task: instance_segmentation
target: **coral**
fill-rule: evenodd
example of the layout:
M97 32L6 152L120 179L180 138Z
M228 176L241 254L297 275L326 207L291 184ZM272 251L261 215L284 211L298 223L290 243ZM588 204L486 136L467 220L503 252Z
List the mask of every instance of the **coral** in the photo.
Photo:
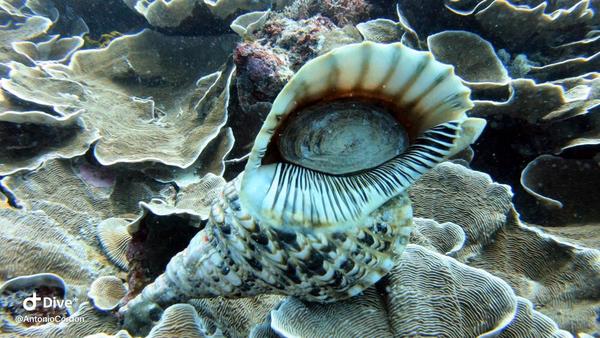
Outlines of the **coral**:
M269 102L273 101L276 95L294 73L286 66L285 56L279 55L269 48L263 46L257 42L247 43L245 42L238 45L234 51L234 61L236 65L236 76L238 93L243 94L238 96L240 103L245 110L250 111L252 106L259 102Z
M221 64L234 39L227 35L219 37L168 37L145 29L140 33L115 39L104 49L80 51L74 54L68 66L57 64L44 64L34 68L12 63L10 79L2 79L1 84L4 90L32 104L53 108L57 114L68 116L83 108L81 117L89 129L98 129L101 137L94 147L94 156L104 165L126 162L154 161L183 168L190 166L217 135L226 122L231 68L217 74L211 87L196 86L196 81L204 75L214 72ZM211 53L206 53L203 47L218 42L223 48L211 48ZM186 134L186 139L176 136Z
M356 29L339 29L329 19L320 15L297 21L292 20L277 12L270 12L264 21L260 23L261 29L257 30L251 34L247 32L243 35L248 41L238 46L234 54L237 68L236 77L237 96L243 114L235 119L233 127L236 132L236 138L251 142L270 107L272 101L285 83L305 62L336 47L349 43L361 41L362 38ZM241 118L244 122L242 127L235 125Z
M537 310L555 320L562 328L572 332L588 332L595 328L595 308L599 305L600 295L595 285L600 282L600 251L580 247L560 240L543 233L538 229L522 224L511 202L512 193L508 186L494 183L488 175L452 163L443 163L424 176L412 186L409 192L415 216L432 219L440 223L451 222L462 227L467 239L463 247L451 255L459 261L488 272L505 280L514 290L517 295L531 301Z
M104 333L98 333L86 336L83 338L132 338L130 334L125 330L121 330L119 331L113 335Z
M420 1L408 0L403 0L397 3L404 17L421 37L425 37L445 30L469 28L468 30L479 34L485 39L494 40L497 48L507 48L513 52L521 53L526 52L544 50L548 53L564 54L567 43L584 40L586 36L594 27L595 18L592 3L587 0L581 0L576 2L556 2L556 6L548 7L550 3L538 1L533 4L504 0L460 0L436 3L431 6L421 6ZM549 46L559 47L557 49L546 48ZM435 12L435 16L428 15Z
M186 168L182 168L164 165L159 163L145 162L137 164L133 167L160 182L169 183L174 183L180 188L199 183L207 174L223 175L225 168L225 159L229 154L233 147L235 141L231 127L225 127L219 132L217 136L208 143L201 154L191 165Z
M85 40L80 37L59 38L59 35L54 35L47 41L36 43L28 41L21 41L13 43L12 48L18 53L26 57L32 63L47 61L51 61L64 62L68 60L73 53L83 46Z
M269 15L270 11L256 11L241 15L234 20L230 25L231 29L239 35L246 40L252 40L255 32L261 29L264 25Z
M297 70L307 61L330 50L323 48L324 40L332 39L327 37L331 32L339 30L329 18L319 15L296 21L290 19L278 13L272 13L266 21L263 28L253 35L258 39L265 39L262 43L268 47L285 54L288 58L288 67L295 71ZM344 43L358 42L360 40L349 41Z
M82 37L90 32L88 26L80 15L76 14L73 10L73 6L68 7L68 0L64 1L60 0L28 0L21 3L23 6L20 14L26 16L30 13L50 19L53 23L49 33L64 36L72 36Z
M0 151L0 175L8 175L23 170L33 170L45 161L55 158L70 158L84 154L93 142L97 141L99 137L97 133L88 129L80 118L82 111L66 117L56 117L43 112L35 111L20 112L10 111L0 112L0 135L3 145Z
M103 251L110 260L121 269L128 270L128 266L129 264L126 255L128 246L131 240L131 236L127 230L128 220L121 218L108 218L99 223L97 227L97 236Z
M400 41L404 32L404 30L400 24L388 19L381 19L381 18L357 24L356 27L360 32L365 40L383 43L390 43Z
M454 65L457 73L467 80L466 84L473 90L476 99L471 115L483 117L492 122L474 149L479 154L471 164L475 168L489 173L497 179L510 184L515 190L516 203L526 221L547 224L552 221L555 225L591 221L593 217L584 218L567 210L559 212L540 204L520 187L521 172L540 155L553 154L566 158L575 157L591 161L600 136L600 125L596 110L600 97L598 73L588 73L580 76L568 77L593 68L593 60L581 59L542 66L529 63L519 65L528 57L522 54L513 60L506 50L500 50L496 56L490 43L471 33L464 31L446 31L428 37L427 41L433 54ZM534 79L509 79L499 60L512 64L512 76L517 73ZM552 74L567 77L553 82L538 83L534 81ZM467 52L460 49L468 45ZM496 149L492 153L485 149Z
M542 2L532 8L513 4L508 1L494 1L486 7L475 11L474 17L486 33L500 44L516 51L530 50L534 48L544 48L548 46L557 46L581 38L594 23L594 13L588 0L579 1L570 8L558 9L549 14L545 13L548 3ZM522 29L526 26L530 29Z
M199 315L203 320L207 335L214 335L220 332L225 336L230 337L247 337L253 329L261 325L269 315L272 309L276 307L284 297L275 295L260 295L255 297L236 299L228 299L220 297L211 299L207 298L201 299L193 299L189 301L195 308Z
M112 315L97 310L87 302L83 302L79 307L76 312L69 316L69 320L64 320L57 324L52 324L25 328L12 322L4 321L2 328L3 333L12 336L39 338L85 337L100 332L117 332L119 329L118 319Z
M58 300L63 302L68 299L67 294L67 286L64 280L60 276L50 273L40 273L32 275L21 276L11 279L0 285L0 300L1 314L9 317L13 320L19 316L29 316L37 318L50 317L67 317L70 309L66 307L47 307L41 302L36 302L34 309L25 309L25 300L33 295L41 298L46 297ZM42 323L28 322L26 326L39 325ZM33 303L27 304L33 307Z
M559 239L565 242L574 244L582 247L600 249L600 225L596 224L586 224L567 227L554 227L550 226L546 227L538 227L546 233L550 234Z
M463 248L466 238L464 231L459 225L448 222L440 224L433 220L421 218L414 218L415 228L411 234L410 242L441 253L447 255L451 255Z
M336 28L331 20L317 14L316 16L301 20L297 22L274 16L272 20L267 22L265 25L281 25L281 32L274 36L274 41L273 45L288 50L290 69L296 71L307 61L319 55L319 45L324 34L330 32ZM277 32L274 27L270 30ZM257 36L262 37L262 32Z
M109 262L102 250L102 246L97 238L97 226L102 220L114 215L127 215L138 211L138 201L159 197L164 198L163 185L145 179L138 173L113 171L114 184L108 187L97 187L78 177L74 169L82 165L93 168L97 166L80 159L75 160L49 160L35 171L3 178L1 182L3 191L10 197L13 205L19 206L22 210L10 208L1 210L0 219L2 231L0 235L0 262L2 266L0 273L2 279L41 271L57 273L67 281L72 299L84 299L88 288L94 279L101 275L115 275L120 271ZM87 334L96 333L95 328L114 327L116 320L110 316L100 316L99 321L90 320L88 331L81 331ZM7 332L21 332L22 324L16 323L9 328L3 329ZM34 332L28 331L34 336L52 336L46 331ZM70 330L66 327L61 326L55 330ZM56 336L62 336L61 331ZM53 332L54 328L48 328Z
M516 191L516 202L526 220L540 223L557 222L563 223L583 221L568 212L563 213L558 219L548 216L548 210L542 205L536 203L524 190L520 189L520 177L527 164L542 154L561 154L567 157L576 155L583 150L583 156L594 157L586 154L585 148L598 144L600 133L600 126L596 111L600 96L598 90L600 82L597 74L590 74L586 76L568 79L556 83L544 83L538 84L528 79L517 79L510 82L508 99L504 101L481 100L476 102L472 114L494 121L474 149L493 148L498 150L492 153L482 153L471 163L474 167L485 171L511 185ZM510 144L510 147L498 147L499 144Z
M542 203L548 207L549 218L555 220L564 218L566 214L571 215L570 219L574 219L580 222L597 220L600 215L594 208L588 208L589 205L600 205L600 201L595 189L600 183L600 176L598 172L600 165L598 161L585 159L567 159L550 155L542 155L530 162L523 170L521 177L521 183L524 189Z
M484 83L489 82L500 85L507 84L510 80L506 70L496 55L493 47L489 42L484 40L476 34L464 31L445 31L427 37L427 43L432 54L440 61L453 65L456 72L461 78L469 83Z
M96 226L103 220L111 217L137 214L139 201L149 201L153 198L161 198L166 199L165 195L174 197L174 192L168 190L170 186L153 181L136 172L126 170L119 172L114 184L107 188L95 187L76 175L80 166L91 166L99 170L99 166L79 158L75 160L49 160L36 170L32 172L4 177L0 182L4 190L10 192L14 199L14 203L27 210L42 210L54 218L60 220L66 230L74 236L79 236L89 244L98 244L96 237Z
M87 34L89 38L96 40L105 34L112 34L112 32L137 32L148 26L144 18L138 15L127 7L123 0L88 0L84 1L70 0L25 0L25 6L29 10L37 15L43 16L49 18L54 23L49 32L51 34L59 34L64 37L71 37L76 36L83 37ZM107 13L107 15L98 15L98 13Z
M107 311L115 309L119 304L120 300L127 294L127 288L119 278L114 276L103 276L94 280L91 285L87 295L92 301L95 308L102 311Z
M45 17L37 16L26 17L21 15L12 15L0 7L0 15L7 16L11 19L8 24L0 26L0 74L4 75L6 69L6 65L11 61L15 61L25 63L29 63L27 58L15 52L12 47L12 43L16 42L33 40L44 35L53 22Z
M0 236L0 262L2 267L0 273L3 279L7 278L44 272L59 274L69 283L80 285L85 285L89 284L99 269L93 263L99 260L96 252L85 245L82 241L67 233L59 223L41 211L26 211L9 208L0 210L0 221L3 230Z
M519 325L520 321L527 320L528 313L518 311L518 299L508 285L500 279L484 271L464 265L448 257L433 253L419 247L410 245L406 254L395 267L388 280L387 308L390 314L389 322L396 335L401 336L413 334L428 336L469 337L494 333L509 337L521 337L510 333L514 325ZM537 319L536 324L524 328L532 337L570 337L569 333L558 329L555 323L539 313L534 312ZM440 313L440 316L430 316L431 313ZM528 312L531 314L531 305Z
M210 209L213 202L219 195L226 182L222 177L210 173L206 175L197 183L186 186L180 189L177 195L176 207L192 210L199 214L202 220L208 220Z
M572 337L569 333L561 330L547 317L532 309L531 303L515 295L506 283L484 271L466 266L453 259L410 244L387 278L378 284L378 288L368 289L363 295L344 301L326 305L304 302L290 297L271 312L271 326L278 334L286 336L318 337L329 336L333 337L366 336L389 337L422 336L469 337L492 334L504 337Z
M330 17L338 26L343 26L349 24L355 24L367 18L371 9L371 5L365 0L325 0L319 2L322 7L322 13L326 16Z
M0 71L3 75L8 70L6 67L9 60L15 61L28 65L32 65L42 62L65 62L69 60L70 56L84 44L84 39L92 39L89 35L83 36L91 31L83 18L92 26L92 36L100 36L104 31L97 33L99 20L102 29L133 27L140 23L139 19L130 15L127 11L120 11L119 7L127 7L117 0L106 1L100 0L90 0L85 3L68 0L28 0L13 4L6 0L0 9L3 25L0 33L2 44L0 51ZM110 10L114 13L109 21L95 14L104 10ZM119 15L128 16L126 26L118 20Z
M528 76L540 81L559 81L564 78L574 75L583 75L596 72L600 64L600 53L595 54L587 57L583 55L549 64L541 65L537 62L530 62Z
M198 337L205 337L203 324L194 307L188 304L175 304L165 310L160 320L147 336L149 338L172 337L187 337L191 338Z
M178 31L189 31L190 27L197 26L193 29L205 28L215 30L220 26L227 27L223 23L224 19L229 18L234 14L246 11L256 11L268 9L271 5L271 0L174 0L170 1L160 0L122 0L128 7L140 14L153 26Z
M284 15L295 20L303 19L307 19L314 15L321 14L330 19L339 27L349 24L356 24L369 17L369 13L371 10L371 6L366 0L327 0L323 1L307 0L296 0L283 9Z
M598 40L596 32L596 17L593 2L586 0L553 3L545 2L535 2L531 4L505 0L488 0L470 1L460 0L423 7L419 1L405 0L399 2L400 23L406 27L414 27L415 34L422 38L447 30L466 29L493 43L494 48L504 50L508 60L512 59L517 62L511 66L516 77L523 76L545 81L556 80L570 76L580 76L588 72L597 71L600 55L594 45ZM523 64L524 58L528 59L528 64Z
M298 336L307 337L390 337L394 336L387 319L385 306L375 288L370 288L358 297L326 305L304 302L296 298L290 297L286 299L271 312L271 327L277 334L287 337ZM345 323L352 323L352 325L345 325Z
M63 297L74 303L66 308L72 311L66 312L62 308L50 313L45 310L37 313L45 319L50 315L64 318L72 313L69 320L56 325L52 324L33 326L27 323L17 322L12 315L2 314L0 325L2 332L11 336L47 337L81 336L102 331L102 327L108 331L116 328L117 322L116 318L98 315L85 303L81 302L91 281L100 274L109 274L117 272L107 264L98 253L95 247L91 246L78 236L73 236L66 231L67 227L63 218L53 219L42 210L17 210L10 208L0 210L0 225L2 229L0 236L0 278L4 279L16 276L22 276L42 271L46 274L51 273L59 275L63 278L66 285L59 288L47 287L23 289L12 298L12 302L21 305L24 297L30 297L34 290L41 295ZM6 285L15 283L9 281ZM83 319L86 324L80 324ZM64 293L68 288L68 295ZM18 315L19 311L12 314ZM61 291L57 295L56 290Z
M273 1L257 0L202 0L208 6L212 13L220 17L227 17L235 13L240 11L257 10L262 10L266 9L270 7Z
M144 202L139 203L142 212L130 222L127 222L127 228L129 232L134 233L138 231L141 225L147 217L152 217L167 220L172 216L180 218L190 226L198 228L208 219L210 210L213 202L220 194L226 181L221 177L209 172L197 181L185 182L187 184L179 184L179 188L176 195L168 195L150 200L148 203ZM123 225L124 220L118 220L119 225ZM111 225L115 222L110 222Z

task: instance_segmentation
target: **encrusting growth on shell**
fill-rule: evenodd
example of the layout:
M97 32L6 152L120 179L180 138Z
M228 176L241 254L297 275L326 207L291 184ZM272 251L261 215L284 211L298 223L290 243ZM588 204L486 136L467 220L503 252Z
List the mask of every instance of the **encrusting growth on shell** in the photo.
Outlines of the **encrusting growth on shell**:
M398 43L389 45L366 42L341 47L310 61L299 70L278 95L256 139L244 173L226 185L212 207L208 224L191 241L187 248L172 258L165 272L122 309L126 326L133 332L147 332L167 306L193 298L216 297L242 297L268 293L290 295L309 301L332 302L359 294L391 270L394 259L406 246L412 227L412 211L406 191L421 175L474 141L485 126L485 120L466 117L465 111L471 108L470 92L453 73L452 67L436 62L429 53L412 50ZM292 148L304 147L303 153L318 153L320 148L342 149L373 133L373 125L383 124L382 114L389 114L406 134L407 141L385 159L373 160L367 149L378 148L368 143L356 150L364 152L366 165L359 171L348 169L341 173L334 170L344 158L332 158L317 165L305 165L302 157L291 160L275 145L290 141ZM353 123L350 130L313 142L300 137L290 140L281 132L314 105L331 105L332 114L321 114L306 129L293 132L319 133L338 125L352 110L365 123Z

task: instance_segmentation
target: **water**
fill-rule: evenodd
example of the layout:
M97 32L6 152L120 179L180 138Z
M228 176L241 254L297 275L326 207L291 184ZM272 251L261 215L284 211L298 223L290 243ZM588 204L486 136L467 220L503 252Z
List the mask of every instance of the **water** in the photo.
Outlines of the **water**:
M2 337L82 337L87 336L214 337L480 337L496 334L511 337L600 337L598 314L600 307L599 165L600 101L598 2L582 1L454 0L450 1L286 0L170 0L0 0L0 312ZM367 118L340 127L344 120L293 120L313 107L369 113L374 101L396 120L412 146L389 144ZM348 158L319 151L364 143L364 152L387 148L386 155L351 153L353 163L360 163L360 171L344 171ZM285 138L288 124L312 137ZM310 149L312 162L303 166L301 155ZM279 151L281 143L296 156L292 160Z

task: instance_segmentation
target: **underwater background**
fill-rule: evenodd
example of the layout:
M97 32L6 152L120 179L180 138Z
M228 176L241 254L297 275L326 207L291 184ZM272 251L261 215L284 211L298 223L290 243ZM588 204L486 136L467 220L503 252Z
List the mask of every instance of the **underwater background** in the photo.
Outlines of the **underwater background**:
M600 337L600 0L322 0L0 0L0 337ZM273 164L273 184L278 190L260 195ZM386 92L407 73L400 95ZM274 200L266 210L262 200Z

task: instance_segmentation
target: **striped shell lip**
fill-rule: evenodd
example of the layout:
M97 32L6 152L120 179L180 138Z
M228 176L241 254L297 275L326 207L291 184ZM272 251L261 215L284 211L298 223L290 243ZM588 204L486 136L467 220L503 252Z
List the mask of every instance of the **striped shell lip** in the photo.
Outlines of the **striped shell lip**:
M468 97L470 92L453 73L452 67L436 62L429 53L415 51L400 44L378 44L366 42L359 44L344 46L311 61L301 68L279 94L256 139L240 186L240 201L249 213L259 221L277 227L337 229L361 224L368 215L386 202L400 194L429 169L465 147L477 138L485 125L485 120L468 118L465 112L473 106ZM289 121L308 106L346 98L357 100L384 102L393 116L407 131L410 146L380 163L368 163L361 170L336 172L313 165L303 166L301 158L294 161L282 160L283 155L273 155Z
M259 183L248 185L256 189L249 194L259 197L251 200L249 210L258 211L258 217L269 224L305 227L334 228L352 226L362 223L369 214L392 198L400 194L424 173L445 159L452 149L456 139L460 137L461 129L458 121L451 121L432 128L422 135L405 152L374 168L358 173L337 175L320 172L289 163L279 163L262 166L256 170L245 173L245 178Z

